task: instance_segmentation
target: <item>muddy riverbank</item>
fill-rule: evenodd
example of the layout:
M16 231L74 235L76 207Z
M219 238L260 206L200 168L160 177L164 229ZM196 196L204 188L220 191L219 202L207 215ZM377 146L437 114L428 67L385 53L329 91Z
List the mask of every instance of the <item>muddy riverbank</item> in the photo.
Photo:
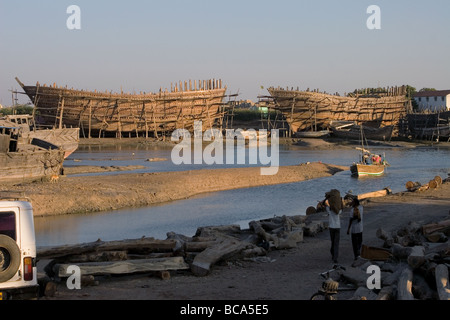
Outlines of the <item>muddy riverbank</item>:
M202 193L303 181L317 178L330 176L342 170L348 170L348 167L320 163L319 162L292 166L280 167L278 173L274 175L261 175L260 168L247 168L209 169L175 172L141 173L130 173L99 176L65 176L53 183L47 182L21 183L0 186L0 191L7 191L18 192L31 199L34 209L35 216L47 216L105 211L131 207L140 207L177 200L185 199Z

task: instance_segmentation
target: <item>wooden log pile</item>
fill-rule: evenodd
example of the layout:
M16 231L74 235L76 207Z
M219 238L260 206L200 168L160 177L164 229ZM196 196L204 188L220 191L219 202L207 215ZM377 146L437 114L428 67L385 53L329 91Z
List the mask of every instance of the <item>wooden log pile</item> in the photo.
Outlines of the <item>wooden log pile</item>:
M437 188L441 186L443 182L444 184L449 179L443 180L440 176L436 176L427 183L423 185L419 182L408 181L405 185L406 189L410 192L421 191L425 191L430 189L432 190Z
M450 219L421 225L413 221L403 228L392 232L388 232L382 229L377 230L376 236L384 242L382 248L366 247L362 254L362 258L354 262L355 268L341 273L342 279L362 288L356 292L353 299L361 299L361 292L364 292L364 298L378 300L450 300L449 270L450 266L450 242L448 238L450 234ZM366 272L369 265L376 265L380 267L381 273L381 289L368 290L366 282L369 276Z
M76 245L69 245L54 247L38 248L37 261L49 260L44 269L46 275L38 281L44 288L45 294L51 295L55 293L56 284L73 275L67 270L74 265L80 268L83 285L98 285L102 276L139 273L159 276L162 279L170 279L172 274L190 272L197 276L207 276L215 265L238 260L253 260L261 256L265 256L271 250L278 250L294 248L303 240L303 236L313 236L327 228L327 224L299 214L299 216L284 216L249 222L249 229L243 229L238 225L202 227L198 228L196 234L191 237L171 232L167 233L167 240L160 240L147 237L117 241L103 241L99 239L95 242Z

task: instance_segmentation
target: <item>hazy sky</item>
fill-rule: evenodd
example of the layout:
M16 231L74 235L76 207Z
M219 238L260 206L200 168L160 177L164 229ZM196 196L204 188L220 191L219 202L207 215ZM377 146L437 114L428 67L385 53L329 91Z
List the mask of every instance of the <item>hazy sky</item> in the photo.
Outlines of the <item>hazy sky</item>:
M219 1L213 0L130 1L82 0L0 0L0 104L11 105L11 89L20 89L15 80L16 75L24 84L53 83L80 89L118 91L156 91L180 80L221 79L228 87L228 94L239 92L240 98L256 100L259 94L268 94L260 87L279 86L285 87L316 88L329 92L348 92L360 87L387 86L409 84L417 88L432 87L450 90L450 0L417 1L395 0L310 1L290 0L238 0ZM70 15L66 11L70 5L78 5L81 10L81 30L69 30L65 24ZM371 15L365 12L370 5L378 5L381 10L381 30L369 30L365 23Z

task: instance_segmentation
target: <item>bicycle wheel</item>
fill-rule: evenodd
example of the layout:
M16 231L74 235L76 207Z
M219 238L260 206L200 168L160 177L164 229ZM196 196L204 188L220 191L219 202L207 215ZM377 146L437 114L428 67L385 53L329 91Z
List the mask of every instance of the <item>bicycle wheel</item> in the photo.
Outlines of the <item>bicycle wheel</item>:
M311 296L310 300L320 301L324 301L337 300L333 295L317 292Z
M314 294L313 294L310 299L310 300L314 300L318 301L322 300L326 300L325 295L322 293L318 292Z

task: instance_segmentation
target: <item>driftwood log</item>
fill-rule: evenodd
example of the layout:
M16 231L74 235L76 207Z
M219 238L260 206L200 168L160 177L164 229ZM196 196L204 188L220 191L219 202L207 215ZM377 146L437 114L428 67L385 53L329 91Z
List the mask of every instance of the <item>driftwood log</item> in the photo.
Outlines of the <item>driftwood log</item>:
M149 272L173 270L185 270L190 268L184 261L183 257L170 257L172 258L148 259L142 259L136 260L99 262L79 263L76 264L80 269L82 276L91 275L122 274L129 274L141 272ZM53 270L57 276L62 278L70 276L72 274L67 272L68 267L72 264L54 264Z
M384 248L380 248L371 246L363 245L361 249L361 257L365 259L377 261L382 261L387 260L392 256L392 252L389 250Z
M427 183L423 185L422 186L420 182L416 182L408 181L405 185L406 189L411 192L420 191L425 191L431 189L435 189L437 188L444 182L440 176L436 176Z
M118 250L131 252L164 252L173 251L176 245L176 240L159 240L152 238L143 238L139 239L112 241L107 242L99 240L95 242L76 245L70 245L54 247L37 248L37 260L57 258L76 255L106 251L116 251Z
M201 276L205 276L209 274L212 266L217 262L239 253L240 252L249 247L249 244L235 239L226 238L211 246L207 248L201 252L195 257L190 269L194 275Z
M433 234L439 232L446 234L450 234L450 219L446 220L445 220L435 223L427 224L422 227L422 231L424 235L428 236Z
M411 252L409 254L407 258L407 261L409 265L412 269L416 269L423 265L425 262L425 248L422 246L415 246L411 248Z
M379 292L376 299L383 300L387 299L410 300L423 300L450 299L449 273L450 253L450 241L445 237L448 233L449 219L443 221L424 224L412 222L397 230L389 232L382 229L376 230L376 236L384 242L384 249L387 255L385 261L379 260L380 248L363 246L361 257L369 259L365 264L360 263L361 268L368 264L378 264L381 268L381 280L382 288ZM441 233L440 242L430 241L428 235L433 235ZM346 280L355 284L355 280L346 273ZM360 271L360 279L363 275Z
M411 268L407 267L402 270L398 282L397 295L397 299L400 300L414 300L414 297L412 292L413 272Z
M450 292L449 275L449 271L447 266L443 264L439 264L435 269L436 285L438 293L438 295L440 300L450 300Z
M385 189L367 193L361 194L357 196L358 201L359 200L362 200L370 198L383 197L388 195L392 193L392 192L389 188L385 188Z

